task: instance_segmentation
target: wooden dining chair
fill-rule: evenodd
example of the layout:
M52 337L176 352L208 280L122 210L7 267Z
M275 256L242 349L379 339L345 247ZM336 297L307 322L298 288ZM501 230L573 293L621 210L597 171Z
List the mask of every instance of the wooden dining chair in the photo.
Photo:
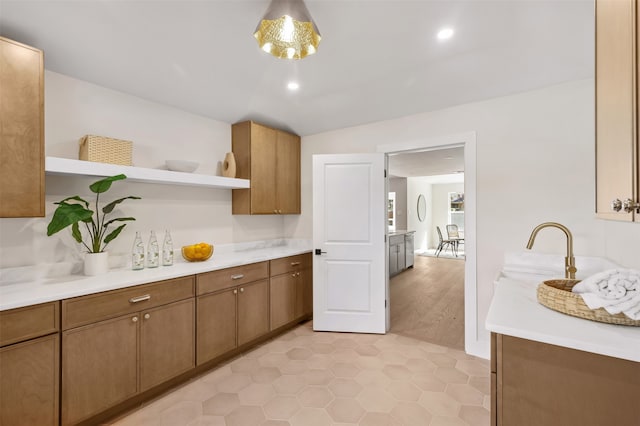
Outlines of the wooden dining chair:
M455 254L455 246L452 240L448 239L443 239L442 233L440 227L436 225L437 234L438 232L439 243L437 248L436 249L436 257L439 257L439 255L442 251L448 247L451 247L452 253Z
M464 244L464 238L460 236L459 229L457 225L455 224L448 224L446 226L448 238L452 243L455 247L456 256L457 256L457 252L460 244Z

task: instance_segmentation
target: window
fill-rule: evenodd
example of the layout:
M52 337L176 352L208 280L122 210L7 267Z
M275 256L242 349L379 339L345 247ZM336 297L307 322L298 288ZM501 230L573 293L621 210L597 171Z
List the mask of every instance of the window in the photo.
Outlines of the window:
M458 226L459 231L464 231L464 193L458 193L453 192L448 193L449 201L448 224L454 224Z

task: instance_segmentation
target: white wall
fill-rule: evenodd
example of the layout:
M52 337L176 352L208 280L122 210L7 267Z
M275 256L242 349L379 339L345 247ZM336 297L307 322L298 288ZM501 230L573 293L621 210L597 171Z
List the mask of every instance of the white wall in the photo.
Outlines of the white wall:
M432 228L430 242L430 248L438 247L439 239L435 230L436 226L439 226L443 235L443 238L447 238L446 226L449 222L448 214L449 204L449 193L454 192L464 193L464 183L453 183L451 184L436 184L432 185L432 214L433 220L431 226Z
M432 238L431 234L434 233L432 225L433 216L432 205L432 184L428 181L429 177L411 177L407 179L407 192L408 230L415 230L414 241L414 246L415 250L425 250L430 248L430 241ZM418 198L421 194L425 197L426 205L426 213L424 221L419 220L417 214L417 202Z
M375 152L378 145L401 144L453 134L476 132L477 257L478 317L478 342L488 350L489 335L483 327L492 294L492 284L501 267L504 251L523 250L533 226L545 221L556 221L567 225L574 234L575 254L580 255L605 256L624 266L640 269L640 225L596 220L594 212L595 187L594 156L594 81L590 79L550 87L538 90L406 117L304 137L302 143L302 216L285 218L285 235L308 238L312 235L311 196L311 159L314 154L326 153ZM542 252L563 253L566 246L563 233L545 229L538 237L534 249Z
M102 135L134 141L133 160L135 166L162 168L166 159L196 160L201 164L196 173L219 174L219 164L231 147L231 124L213 120L101 87L46 70L45 77L45 149L47 156L78 159L78 139L85 134ZM120 196L133 195L142 196L142 200L123 202L119 210L122 214L136 218L110 246L111 255L128 257L136 231L141 231L146 245L151 228L157 231L159 240L163 237L165 229L170 229L175 247L201 241L219 244L277 238L281 238L284 232L282 216L231 216L231 190L124 182L116 182L104 198L110 200ZM46 178L46 218L24 219L0 219L0 267L26 266L33 264L80 260L80 251L67 230L46 238L46 228L54 209L54 202L71 195L93 198L87 186L98 178L47 176Z

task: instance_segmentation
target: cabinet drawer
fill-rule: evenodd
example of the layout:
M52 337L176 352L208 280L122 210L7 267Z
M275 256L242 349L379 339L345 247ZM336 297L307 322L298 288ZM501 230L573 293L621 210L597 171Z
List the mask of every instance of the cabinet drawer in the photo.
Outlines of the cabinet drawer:
M405 240L404 234L400 234L402 235L393 235L389 237L389 245L394 245L403 244Z
M270 266L271 276L274 276L293 271L311 268L312 266L312 257L310 252L303 254L276 259L270 261Z
M268 277L268 261L256 263L199 274L197 276L197 294L200 295L217 291L266 278Z
M68 299L62 301L62 326L64 330L118 316L174 302L194 296L194 276L189 276L174 279L91 295Z
M47 303L4 311L0 312L0 346L3 346L52 333L59 330L59 302L56 301Z

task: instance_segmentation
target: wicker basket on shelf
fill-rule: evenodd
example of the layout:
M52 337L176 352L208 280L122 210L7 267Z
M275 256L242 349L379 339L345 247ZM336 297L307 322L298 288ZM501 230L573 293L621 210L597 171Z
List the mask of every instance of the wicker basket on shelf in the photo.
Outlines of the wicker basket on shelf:
M86 135L79 140L79 160L124 165L128 166L132 165L132 142L130 141L116 139L102 136L90 135Z
M609 314L604 308L600 308L593 310L587 306L580 295L572 292L573 286L577 284L581 280L567 279L546 280L537 287L537 298L540 303L549 308L563 313L577 317L605 323L634 326L640 326L640 320L632 320L622 313L616 314Z

